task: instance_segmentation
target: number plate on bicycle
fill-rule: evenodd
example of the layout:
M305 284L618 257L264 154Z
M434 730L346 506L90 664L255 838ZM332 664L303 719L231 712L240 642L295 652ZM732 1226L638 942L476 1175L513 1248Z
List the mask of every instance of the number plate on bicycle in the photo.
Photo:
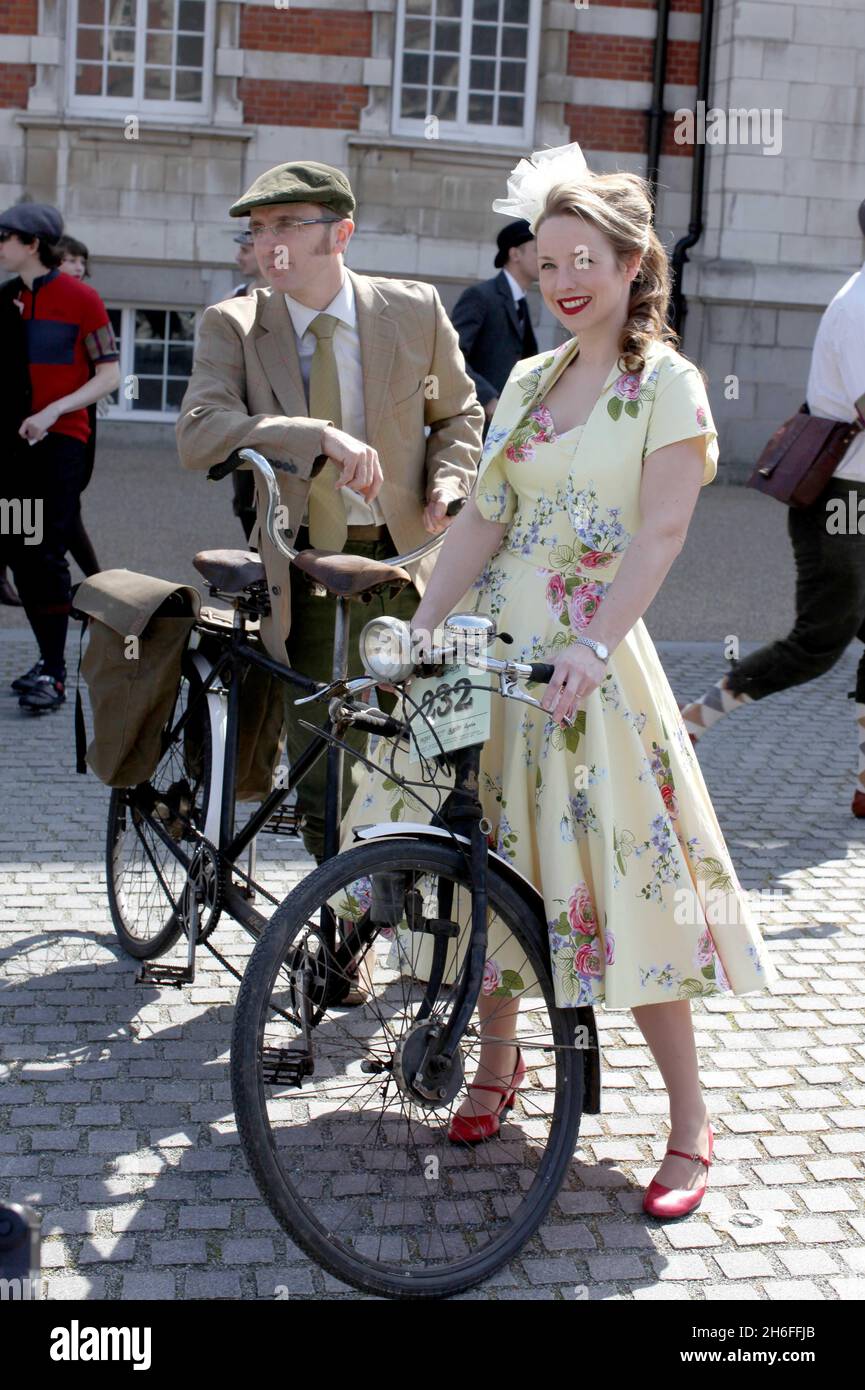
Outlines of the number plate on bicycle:
M471 744L487 742L490 731L491 693L488 673L466 665L449 669L444 676L421 679L412 682L409 694L418 707L407 705L406 712L410 719L411 739L410 764L419 762L421 757L432 758L442 751L451 752Z

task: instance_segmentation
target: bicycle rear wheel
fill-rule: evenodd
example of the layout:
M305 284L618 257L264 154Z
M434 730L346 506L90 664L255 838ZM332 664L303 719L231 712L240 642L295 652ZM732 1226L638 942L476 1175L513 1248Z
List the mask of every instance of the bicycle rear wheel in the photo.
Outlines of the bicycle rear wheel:
M185 895L195 890L199 897L199 936L213 930L218 913L218 889L210 855L200 857L193 887L187 869L155 831L158 825L190 862L197 853L204 828L210 790L212 759L212 740L207 702L201 699L184 732L169 744L150 780L134 788L114 789L110 797L106 841L106 867L109 908L116 933L125 951L136 959L152 959L167 952L183 931ZM202 683L190 664L182 675L171 723L176 725Z
M422 1100L412 1085L427 1029L447 1022L470 936L471 890L467 861L448 841L392 839L351 849L322 865L289 895L270 920L248 963L235 1010L231 1057L232 1095L243 1149L262 1196L291 1238L326 1270L364 1291L404 1298L441 1298L481 1282L514 1257L538 1228L561 1186L576 1143L583 1101L583 1058L575 1043L573 1015L555 1006L544 925L491 863L489 874L488 942L522 969L500 972L491 964L485 974L485 994L460 1043L461 1068L435 1104ZM520 1047L528 1075L497 1138L473 1147L448 1141L449 1124L476 1072L481 1039L493 1036ZM344 952L330 953L325 928L329 909L361 960L360 974L369 992L366 1004L346 1011L337 1004L345 977ZM444 970L429 961L429 942L448 939ZM312 1058L305 1054L303 1015L310 1019ZM390 937L390 961L379 951Z

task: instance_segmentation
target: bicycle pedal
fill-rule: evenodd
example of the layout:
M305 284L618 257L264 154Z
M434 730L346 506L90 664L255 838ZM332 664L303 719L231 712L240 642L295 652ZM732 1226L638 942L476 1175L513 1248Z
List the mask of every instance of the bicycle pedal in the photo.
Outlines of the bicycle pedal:
M185 984L192 983L194 977L188 966L176 966L152 964L145 961L135 979L135 983L157 987L167 986L182 988Z
M272 1048L264 1047L261 1052L261 1080L264 1085L285 1085L301 1087L304 1077L312 1075L314 1070L314 1062L310 1053L296 1049Z
M287 807L279 810L268 820L259 833L288 837L300 837L301 831L299 815L294 807Z

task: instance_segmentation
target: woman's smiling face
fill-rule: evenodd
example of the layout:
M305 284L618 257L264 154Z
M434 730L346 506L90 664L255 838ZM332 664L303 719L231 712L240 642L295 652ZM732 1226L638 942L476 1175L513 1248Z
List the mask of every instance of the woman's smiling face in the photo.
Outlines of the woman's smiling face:
M599 229L575 214L560 214L548 218L538 227L537 240L540 289L547 307L557 320L571 333L581 333L604 325L617 329L626 322L631 280L639 267L640 255L636 252L622 268L618 264L611 243Z

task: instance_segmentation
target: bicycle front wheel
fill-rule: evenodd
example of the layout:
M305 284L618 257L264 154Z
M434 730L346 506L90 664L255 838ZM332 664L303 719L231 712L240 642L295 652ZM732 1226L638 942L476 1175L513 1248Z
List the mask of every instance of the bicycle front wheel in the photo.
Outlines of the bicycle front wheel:
M576 1144L583 1101L583 1055L575 1043L573 1013L556 1008L544 925L510 883L489 865L487 941L498 959L488 959L483 992L461 1042L455 1067L432 1102L415 1088L429 1031L448 1022L471 937L472 890L465 857L449 842L395 838L351 849L322 865L289 895L271 919L248 962L235 1011L231 1058L233 1100L243 1149L262 1196L292 1240L335 1276L364 1291L409 1299L450 1296L482 1281L515 1256L536 1231L559 1191ZM467 1090L482 1064L484 1083L509 1081L518 1046L527 1072L495 1139L471 1145L452 1123L455 1112L469 1113L481 1093ZM349 1010L340 1006L348 971L354 968L366 991L366 1002ZM480 1058L481 1042L496 1043L508 1076L498 1077ZM327 928L337 923L336 943Z

